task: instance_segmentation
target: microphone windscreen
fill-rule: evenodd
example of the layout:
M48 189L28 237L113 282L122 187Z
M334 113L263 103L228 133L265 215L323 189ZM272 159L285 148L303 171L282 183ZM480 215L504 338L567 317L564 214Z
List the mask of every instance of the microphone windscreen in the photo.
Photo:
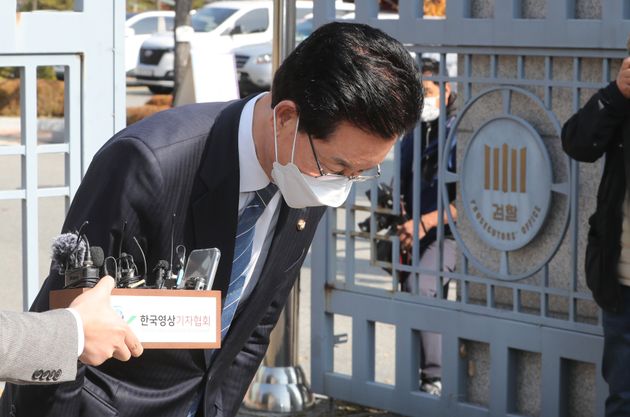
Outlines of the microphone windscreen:
M54 239L51 248L51 255L53 262L57 264L60 274L64 272L66 268L76 268L80 266L84 259L86 246L83 240L79 241L77 235L72 233L66 233L58 236Z
M154 271L159 270L157 269L162 269L166 270L169 269L169 262L165 260L159 260L154 269Z
M92 259L92 261L95 267L100 268L103 266L104 260L104 252L102 248L98 246L94 246L90 247L90 252Z

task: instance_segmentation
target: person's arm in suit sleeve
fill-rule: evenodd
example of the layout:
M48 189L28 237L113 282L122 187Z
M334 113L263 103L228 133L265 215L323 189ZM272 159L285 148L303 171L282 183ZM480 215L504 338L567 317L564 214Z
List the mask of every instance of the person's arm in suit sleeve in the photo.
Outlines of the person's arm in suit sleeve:
M78 333L77 322L70 311L62 309L41 313L0 312L0 380L5 380L16 383L57 383L74 379L77 371L78 347Z
M142 346L129 327L111 307L110 294L115 285L112 277L104 277L95 287L76 298L67 310L54 310L42 313L0 312L0 379L16 383L57 383L74 380L77 374L77 359L84 363L98 365L111 357L125 361L129 359L131 355L138 356L142 353Z
M625 91L624 82L626 73L630 74L630 58L625 58L616 81L611 82L607 87L601 89L590 98L587 103L564 124L561 135L563 148L566 153L574 159L584 162L593 162L600 158L603 154L619 144L621 139L620 128L627 119L630 111L630 91Z

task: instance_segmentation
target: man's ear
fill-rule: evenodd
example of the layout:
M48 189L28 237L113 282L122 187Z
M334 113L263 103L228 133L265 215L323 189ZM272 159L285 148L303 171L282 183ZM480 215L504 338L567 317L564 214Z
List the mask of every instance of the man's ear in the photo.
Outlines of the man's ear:
M283 100L276 105L276 119L279 128L284 126L287 122L297 117L297 106L293 101L289 100Z

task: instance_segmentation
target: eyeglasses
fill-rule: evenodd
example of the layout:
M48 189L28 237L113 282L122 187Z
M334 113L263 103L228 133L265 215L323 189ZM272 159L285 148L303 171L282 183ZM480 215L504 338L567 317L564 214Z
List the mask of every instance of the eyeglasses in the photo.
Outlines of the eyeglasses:
M325 173L321 165L317 156L312 138L310 134L307 134L316 164L320 173L319 177L338 178L345 178L353 182L360 182L364 181L378 179L381 175L381 169L380 164L376 165L376 174L366 175L348 176L331 173Z

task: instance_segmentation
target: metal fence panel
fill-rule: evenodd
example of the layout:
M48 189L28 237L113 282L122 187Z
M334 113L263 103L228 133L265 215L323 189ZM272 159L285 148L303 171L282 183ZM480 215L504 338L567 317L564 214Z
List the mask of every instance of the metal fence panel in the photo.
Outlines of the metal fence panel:
M75 0L73 11L44 11L16 13L16 0L10 0L0 3L0 66L19 68L20 77L21 139L19 145L0 146L0 155L21 157L22 185L15 189L0 190L0 200L22 200L23 309L27 309L37 294L40 279L39 258L38 214L39 198L65 196L67 207L78 187L82 176L94 154L106 140L125 125L124 100L125 87L123 47L124 1ZM62 143L38 144L37 82L36 71L39 66L65 66L64 83L64 130ZM58 187L39 187L38 182L38 156L53 153L65 153L65 185ZM4 172L5 178L20 173Z
M444 248L444 215L452 226L445 185L457 183L457 224L451 228L457 245L457 266L452 272L443 266L443 250L436 255L436 268L420 267L418 245L414 245L411 266L398 260L399 241L392 237L392 263L375 259L374 242L391 238L375 231L374 213L400 214L399 208L379 209L363 195L366 188L354 189L344 207L329 210L320 225L312 250L312 382L314 390L329 396L414 416L602 415L607 388L600 375L602 342L601 315L584 283L583 264L587 218L594 208L594 193L602 166L572 162L562 151L559 139L561 124L599 88L614 79L621 59L627 56L626 39L630 29L630 3L569 0L557 1L446 1L446 19L423 19L421 1L400 0L398 16L379 15L376 1L357 2L356 21L375 26L404 42L416 58L429 53L448 64L451 54L456 54L456 70L451 72L442 64L440 74L427 78L439 84L443 98L447 81L458 88L458 116L448 136L442 110L439 129L439 155L438 244ZM470 217L465 214L467 179L462 170L472 143L485 124L499 121L522 128L536 138L551 167L549 214L529 242L497 249L483 240ZM442 334L443 390L439 398L418 390L419 335L422 330ZM484 162L480 160L481 183L484 169L502 173L495 190L516 191L516 167L507 160L517 161L518 153L505 145ZM390 382L379 381L380 362L375 327L380 322L394 327L388 349L395 365ZM435 276L437 297L420 296L416 284L411 293L399 291L396 271ZM384 165L394 189L394 201L400 198L400 148L398 144ZM352 341L350 371L337 371L336 355L346 337ZM316 26L334 20L334 1L315 3ZM420 190L420 131L415 129L413 189ZM336 317L349 317L352 325L343 338L335 332ZM444 151L457 144L457 170L447 169L448 154ZM356 224L371 214L371 232L360 231ZM420 201L419 192L414 194L414 221L417 231ZM377 183L367 186L375 196ZM511 171L514 184L507 183Z

